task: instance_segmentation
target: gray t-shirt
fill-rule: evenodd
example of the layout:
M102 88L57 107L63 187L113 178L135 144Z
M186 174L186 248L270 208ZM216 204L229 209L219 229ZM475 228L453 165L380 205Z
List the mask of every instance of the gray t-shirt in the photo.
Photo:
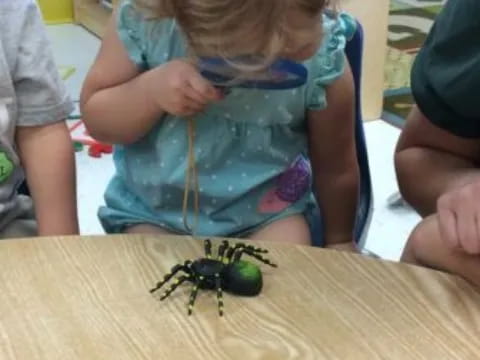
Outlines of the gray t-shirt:
M74 108L66 92L52 56L50 45L47 39L40 12L34 0L0 0L0 231L10 222L29 210L29 200L17 195L17 189L24 179L15 144L15 131L17 126L32 126L45 125L64 120ZM47 167L49 159L44 159L44 163Z

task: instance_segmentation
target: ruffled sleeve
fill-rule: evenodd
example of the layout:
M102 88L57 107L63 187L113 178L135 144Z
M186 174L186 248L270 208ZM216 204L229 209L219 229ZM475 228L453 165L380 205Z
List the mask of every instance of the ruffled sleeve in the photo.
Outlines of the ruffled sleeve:
M144 69L147 67L146 60L146 45L144 41L145 23L144 15L137 10L130 0L123 0L118 8L117 25L117 30L119 37L128 53L129 57L139 68Z
M308 64L309 72L309 78L307 88L307 107L311 110L321 110L327 107L326 94L326 88L343 74L344 71L346 58L344 52L347 41L352 38L356 30L357 24L354 18L345 13L334 15L327 13L323 17L323 24L324 38L321 47Z

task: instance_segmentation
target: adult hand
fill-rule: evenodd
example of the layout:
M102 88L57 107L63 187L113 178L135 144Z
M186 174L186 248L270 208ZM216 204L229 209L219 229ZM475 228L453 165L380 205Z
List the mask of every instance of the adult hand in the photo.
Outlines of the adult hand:
M454 190L440 197L437 204L440 232L443 240L447 243L449 247L463 251L471 255L480 255L480 181L476 181Z

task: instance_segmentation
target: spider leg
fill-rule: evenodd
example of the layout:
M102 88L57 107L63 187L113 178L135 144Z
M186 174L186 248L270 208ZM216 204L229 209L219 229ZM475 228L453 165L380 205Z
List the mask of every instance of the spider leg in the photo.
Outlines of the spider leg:
M227 264L231 262L233 256L235 251L236 251L236 247L229 246L225 256L224 263L226 263Z
M160 301L162 301L169 297L182 283L191 278L191 276L189 275L187 276L183 275L179 277L178 277L173 283L164 293L160 299Z
M267 251L269 250L258 247L256 247L252 245L247 245L243 243L238 243L240 244L236 244L235 248L238 249L246 248L247 249L250 251L257 253L261 253L265 254L269 252Z
M229 248L229 246L228 242L225 239L219 247L218 250L218 260L222 262L223 262L224 258L225 251Z
M200 284L203 281L204 277L202 276L198 277L200 278L195 279L195 284L192 290L188 304L188 315L191 315L193 311L193 309L198 292Z
M246 254L270 266L274 267L278 267L278 265L272 262L268 259L257 253L247 247L234 252L236 253L235 254L233 258L233 262L239 261L240 260L242 255Z
M212 244L209 238L204 241L204 248L205 254L207 259L211 259L212 251Z
M219 314L221 316L223 316L223 310L224 306L223 301L223 293L221 285L221 280L220 275L221 274L217 273L215 275L215 286L217 293L217 298Z
M238 251L247 252L241 250L246 249L251 253L264 253L264 254L268 253L268 250L257 247L255 247L251 245L247 245L243 243L238 243L234 246L229 248L229 250L227 253L227 263L231 263L232 262L232 258ZM239 260L240 258L236 259Z
M171 270L171 272L165 275L162 281L158 282L156 286L150 290L150 293L153 293L157 291L164 285L174 276L180 271L183 271L189 275L191 274L190 268L191 262L192 261L187 260L183 265L179 264L174 266Z

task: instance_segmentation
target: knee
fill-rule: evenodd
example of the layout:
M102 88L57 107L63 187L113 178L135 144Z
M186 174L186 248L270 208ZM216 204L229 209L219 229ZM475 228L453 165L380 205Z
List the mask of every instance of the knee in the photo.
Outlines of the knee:
M399 151L395 153L394 162L396 175L400 193L409 202L415 200L416 188L419 184L418 179L418 167L422 160L422 150L415 148L410 148Z
M424 254L432 244L430 243L438 241L438 235L435 226L436 217L428 217L417 225L410 235L408 239L401 258L401 261L407 263L423 265L424 261Z

